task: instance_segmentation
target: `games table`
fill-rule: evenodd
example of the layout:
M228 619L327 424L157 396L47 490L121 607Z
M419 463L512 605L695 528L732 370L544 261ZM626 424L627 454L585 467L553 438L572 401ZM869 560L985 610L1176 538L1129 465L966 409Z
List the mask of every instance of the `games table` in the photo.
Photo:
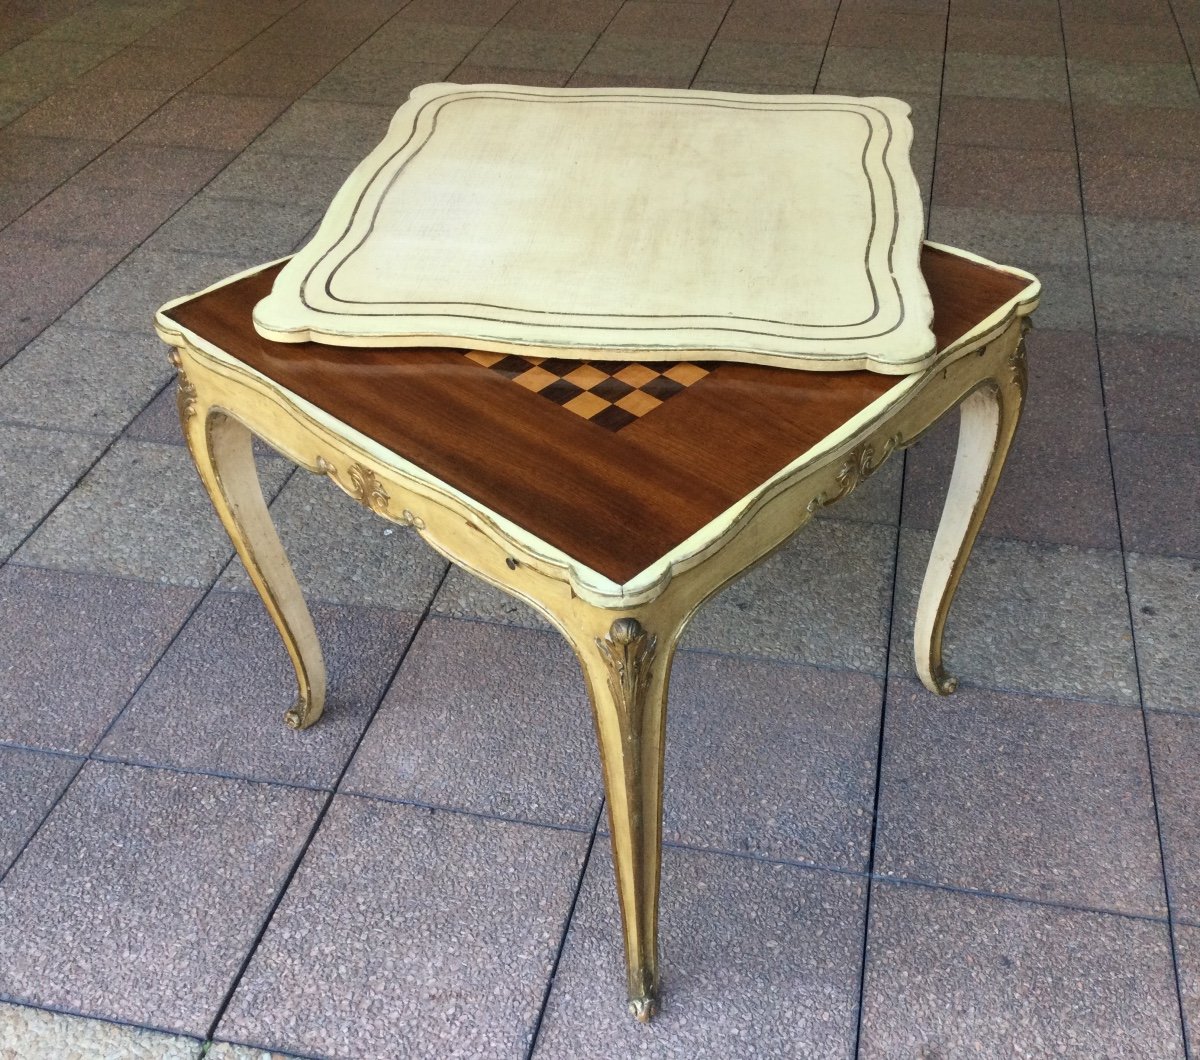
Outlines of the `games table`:
M919 678L935 694L954 691L940 654L945 618L1016 429L1027 381L1023 336L1041 289L1032 275L920 239L920 203L908 163L908 109L895 101L616 89L569 90L437 85L416 90L385 138L340 191L313 241L293 258L254 269L162 307L155 320L179 373L178 408L189 448L214 505L286 645L300 686L286 723L301 730L321 717L327 681L313 624L264 502L251 453L254 434L386 519L409 526L448 559L530 605L567 637L590 693L602 764L625 946L630 1012L645 1021L658 1006L657 931L665 714L672 657L685 624L704 601L785 542L818 511L848 496L893 453L911 444L951 408L961 410L957 459L918 604L914 648Z

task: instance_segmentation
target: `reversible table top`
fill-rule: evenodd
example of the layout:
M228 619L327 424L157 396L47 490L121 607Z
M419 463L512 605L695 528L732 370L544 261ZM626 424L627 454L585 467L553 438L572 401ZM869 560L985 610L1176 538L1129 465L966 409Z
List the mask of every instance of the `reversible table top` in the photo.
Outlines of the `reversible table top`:
M923 209L908 157L912 136L908 105L893 99L826 96L768 96L657 89L545 89L514 86L432 84L420 87L397 113L385 138L340 189L313 240L284 268L253 314L259 334L284 343L311 340L342 346L442 346L567 359L629 357L645 362L734 361L828 370L867 369L894 375L920 370L935 354L930 298L919 267Z
M872 371L798 371L753 364L701 361L667 365L650 362L543 360L466 348L340 348L317 342L281 343L262 338L251 324L251 312L279 278L279 263L164 307L160 314L167 330L185 329L195 341L211 346L620 585L637 575L904 381ZM921 262L935 308L936 344L942 351L979 324L1002 313L1027 293L1032 279L949 250L926 246Z

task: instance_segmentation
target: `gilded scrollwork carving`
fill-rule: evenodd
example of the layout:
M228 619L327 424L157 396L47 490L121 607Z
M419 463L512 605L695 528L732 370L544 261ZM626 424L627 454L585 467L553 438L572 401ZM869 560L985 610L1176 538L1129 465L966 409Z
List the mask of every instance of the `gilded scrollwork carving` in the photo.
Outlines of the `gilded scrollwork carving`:
M172 349L168 355L170 362L175 368L177 372L177 405L181 418L189 418L196 415L197 397L196 389L183 370L181 355L177 349Z
M628 762L636 764L640 756L641 731L645 692L651 666L656 654L656 637L645 630L637 619L623 618L615 621L604 638L596 638L596 644L607 669L608 684L617 708L622 728L622 738Z
M625 799L629 812L627 836L632 853L634 879L644 882L645 828L654 826L653 822L643 820L641 809L644 795L642 788L646 703L658 642L634 617L615 620L606 636L594 639L607 671L606 676L620 731ZM652 948L630 968L628 1010L639 1022L647 1022L657 1010L655 961ZM625 827L614 819L614 836L620 835Z
M1029 317L1022 318L1020 336L1007 362L1011 382L1019 391L1023 399L1028 394L1028 371L1025 336L1032 327L1032 322Z
M373 471L355 462L348 468L352 494L361 504L380 515L387 515L390 498Z
M284 714L284 720L288 727L297 730L304 729L309 723L309 717L311 710L311 701L309 695L301 692L297 697L292 707Z
M335 483L367 508L400 524L424 531L426 524L422 518L406 508L397 516L389 514L390 497L374 472L358 463L351 464L348 471L348 483L342 479L335 465L319 454L315 460L315 469L317 473L325 475L332 479Z
M836 479L839 488L835 493L820 492L807 504L807 512L813 513L850 495L865 479L869 478L896 449L900 445L901 436L897 434L886 439L878 452L871 442L862 442L852 450L837 472Z

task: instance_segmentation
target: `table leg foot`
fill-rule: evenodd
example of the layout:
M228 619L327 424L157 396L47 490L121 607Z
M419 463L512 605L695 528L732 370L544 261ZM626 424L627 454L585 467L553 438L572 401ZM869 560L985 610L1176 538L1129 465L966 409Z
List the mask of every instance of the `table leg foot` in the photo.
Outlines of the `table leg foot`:
M950 606L993 495L1018 423L1026 388L1026 370L1022 323L1015 323L1006 340L1008 352L998 375L966 398L960 408L960 430L956 459L946 500L921 589L914 630L915 665L919 676L926 688L939 695L949 695L957 689L957 679L947 674L942 661L943 633Z
M315 628L266 506L254 463L251 433L245 426L204 402L204 394L181 376L179 409L184 433L199 475L225 528L282 639L295 668L299 692L295 702L283 717L290 728L303 729L317 721L323 712L326 690L326 675Z
M628 1009L631 1015L640 1023L648 1023L653 1016L658 1013L658 998L651 996L629 998Z

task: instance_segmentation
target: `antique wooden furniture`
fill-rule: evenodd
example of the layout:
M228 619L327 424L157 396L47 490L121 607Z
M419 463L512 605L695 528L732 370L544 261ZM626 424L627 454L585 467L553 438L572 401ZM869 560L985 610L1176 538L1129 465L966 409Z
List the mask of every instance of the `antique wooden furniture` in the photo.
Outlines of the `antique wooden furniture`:
M298 285L278 282L287 262L264 266L162 307L155 321L178 369L180 419L201 477L294 662L300 690L286 722L303 729L322 714L326 678L313 625L264 503L251 454L251 435L258 435L300 465L331 480L380 516L410 526L448 559L531 605L564 634L577 656L590 694L601 755L624 936L631 1012L646 1020L657 1006L657 929L665 710L672 657L686 622L706 599L786 541L820 509L846 497L891 454L913 442L949 409L961 409L960 443L949 492L919 601L915 650L919 677L934 693L954 690L941 662L942 632L952 597L1000 473L1020 412L1027 379L1022 334L1040 292L1035 278L946 247L915 244L913 274L907 276L895 233L908 222L897 217L883 265L917 319L890 362L888 340L778 344L761 336L743 344L751 360L798 363L829 368L828 349L841 349L855 370L815 371L719 358L721 320L680 318L681 301L660 307L676 332L642 348L654 320L607 326L605 360L577 336L586 321L565 321L561 350L536 320L529 349L514 341L514 317L487 335L469 320L434 344L380 347L403 322L393 300L376 335L339 316L321 344L304 338L323 318L294 301ZM302 285L352 220L342 216L292 269ZM841 267L876 284L869 253ZM922 340L922 299L931 303L933 340ZM898 179L887 194L905 195Z

